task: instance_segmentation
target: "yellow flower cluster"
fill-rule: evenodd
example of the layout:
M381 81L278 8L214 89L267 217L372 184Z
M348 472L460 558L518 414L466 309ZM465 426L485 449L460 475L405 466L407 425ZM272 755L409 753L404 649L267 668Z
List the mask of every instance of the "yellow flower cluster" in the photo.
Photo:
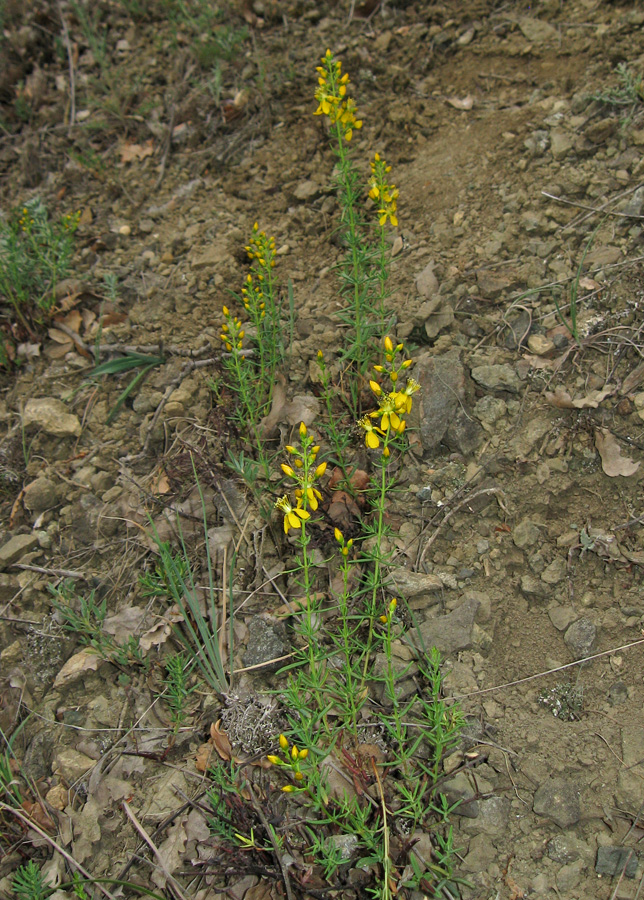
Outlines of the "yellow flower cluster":
M223 312L225 321L222 327L222 331L220 338L228 352L241 351L243 347L243 339L246 333L243 329L241 320L237 317L232 316L228 308L224 305Z
M369 180L369 197L379 204L378 213L380 226L384 226L388 219L393 227L398 226L397 211L397 201L399 192L395 185L387 183L387 175L392 169L377 152L370 164L372 173Z
M309 508L316 511L322 496L316 485L317 480L326 472L327 462L315 466L317 455L320 449L319 445L313 445L313 440L308 434L306 426L302 421L299 428L300 442L300 449L288 444L285 448L292 458L290 464L281 464L282 472L295 483L295 505L286 494L276 501L275 505L284 515L284 530L287 535L291 528L298 529L310 516Z
M280 767L285 770L290 771L295 782L300 783L304 781L305 776L301 769L300 763L308 758L309 753L308 749L300 749L294 744L289 747L289 742L282 733L279 737L279 746L285 758L272 754L267 756L268 761L273 765ZM282 788L282 792L291 793L297 789L295 785L291 784L287 784Z
M18 222L19 225L24 233L28 233L31 229L31 227L35 224L35 220L31 216L27 207L23 207L22 214Z
M378 373L387 373L394 390L386 392L376 380L370 380L370 387L378 402L378 408L364 416L358 421L358 425L365 431L365 443L368 449L377 449L380 445L381 439L403 433L406 427L405 416L411 412L413 395L421 386L412 378L407 379L405 387L401 390L396 388L400 374L412 365L413 360L407 359L397 365L397 355L402 353L404 348L402 343L395 346L388 335L384 340L385 354L385 365L373 366ZM390 455L386 440L382 453L386 456Z
M318 74L318 86L315 92L315 98L318 103L318 107L314 115L326 115L332 125L338 125L340 135L348 142L352 140L353 130L362 128L362 121L357 118L357 108L354 101L347 94L347 86L349 82L348 73L342 74L342 63L334 58L330 50L327 50L325 56L321 58L322 66L315 67Z
M253 283L253 273L248 273L245 285L242 288L242 299L245 308L253 320L256 317L260 319L265 317L265 302L263 292L261 286Z
M259 231L259 226L257 222L253 225L253 233L249 245L245 247L248 256L251 261L256 260L262 269L275 267L276 246L274 237L269 238L264 231Z
M334 535L336 540L340 546L342 555L346 558L348 555L350 550L353 545L353 538L346 541L342 532L336 527L334 530Z

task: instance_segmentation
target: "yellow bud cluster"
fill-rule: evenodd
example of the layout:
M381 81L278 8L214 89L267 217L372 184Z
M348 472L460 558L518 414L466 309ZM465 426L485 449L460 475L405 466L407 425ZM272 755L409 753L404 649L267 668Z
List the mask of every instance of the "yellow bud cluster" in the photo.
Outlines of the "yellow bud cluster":
M397 200L399 196L399 192L395 185L387 183L387 175L392 169L377 152L370 164L372 173L369 182L369 197L379 204L378 215L380 226L384 226L388 219L393 227L398 226L397 211Z
M267 759L271 764L289 772L296 783L301 783L305 780L305 776L301 769L301 763L308 758L309 752L307 748L300 749L294 744L289 748L289 743L285 735L281 734L278 741L283 757L273 754L268 755ZM282 787L282 791L286 793L292 793L299 789L294 785L288 784Z
M327 116L331 124L338 126L339 133L344 140L348 142L352 139L353 131L362 127L363 122L356 117L357 109L354 101L347 96L348 74L341 74L342 65L341 61L335 59L331 51L327 50L325 56L321 58L322 66L317 66L318 78L318 85L315 91L315 98L318 103L318 107L314 114Z

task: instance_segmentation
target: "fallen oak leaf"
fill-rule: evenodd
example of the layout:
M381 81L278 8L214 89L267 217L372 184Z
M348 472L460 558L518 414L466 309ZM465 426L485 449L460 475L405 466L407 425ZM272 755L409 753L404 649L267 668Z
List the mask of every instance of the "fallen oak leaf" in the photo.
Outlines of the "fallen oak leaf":
M613 386L608 385L601 390L595 390L589 391L585 397L573 399L566 389L561 386L557 387L554 392L546 392L546 398L551 405L561 409L576 409L597 408L602 401L607 397L612 395L616 390Z
M634 474L638 470L640 463L622 455L622 450L616 439L608 429L598 427L595 431L595 445L601 457L603 471L607 476L612 477L622 476L627 477Z

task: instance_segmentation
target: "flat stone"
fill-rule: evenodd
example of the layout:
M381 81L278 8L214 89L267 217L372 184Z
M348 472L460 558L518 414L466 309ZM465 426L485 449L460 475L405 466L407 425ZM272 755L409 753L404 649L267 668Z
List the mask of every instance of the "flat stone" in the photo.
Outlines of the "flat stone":
M617 798L621 807L627 809L638 809L642 801L642 785L644 777L644 729L641 713L622 729L621 740L622 757L624 764L620 769L618 777L618 787Z
M564 640L571 651L576 660L583 659L590 655L593 649L596 638L597 631L596 627L590 619L586 617L581 617L571 624L566 631L564 636Z
M507 831L511 804L509 797L493 796L478 800L478 816L474 819L462 823L463 829L470 833L503 834Z
M391 584L387 584L389 590L394 590L408 600L425 600L428 605L433 605L439 602L441 593L443 589L443 583L437 575L413 572L405 567L394 567L390 571Z
M525 38L532 43L541 43L554 40L558 37L559 31L547 22L530 16L523 16L518 19L518 24L521 31Z
M477 283L480 293L483 298L493 300L498 298L513 287L516 283L516 279L513 275L506 273L498 273L488 270L480 270L476 273Z
M319 184L311 180L305 180L297 185L293 191L293 194L296 199L304 202L313 199L319 195L321 189Z
M212 245L192 260L191 267L196 270L212 267L220 267L231 262L232 258L229 253L225 244L221 242Z
M462 408L456 411L454 418L448 428L444 441L449 448L457 451L465 457L471 456L483 441L485 433L477 421Z
M513 542L518 548L523 549L533 546L541 539L541 531L538 526L529 519L525 518L516 525L512 532L512 538Z
M469 847L469 851L462 864L465 872L481 873L486 871L490 864L498 859L499 854L491 840L486 834L481 834L474 837L470 843Z
M21 534L12 536L0 549L0 570L5 568L16 562L29 552L38 546L38 537L34 534Z
M69 413L67 406L62 401L52 398L38 398L28 400L24 407L23 424L25 428L34 427L42 429L45 433L60 437L78 437L81 433L81 424L79 419L76 415Z
M577 614L574 608L570 606L557 606L548 610L548 615L554 627L559 631L565 631L571 623L576 618Z
M584 846L574 835L567 833L561 833L554 836L547 844L547 853L549 858L560 864L567 864L579 859Z
M484 426L487 425L492 426L506 415L507 411L507 406L504 400L490 395L487 395L478 400L474 408L474 413Z
M553 778L547 780L537 791L534 798L533 811L538 815L550 819L562 828L566 828L577 823L580 818L581 813L578 793L569 782L562 778Z
M598 145L605 142L614 133L617 126L617 119L610 117L607 117L593 122L584 130L584 137L593 143Z
M600 846L597 851L595 870L598 874L613 877L619 877L623 871L626 878L635 878L637 870L639 859L637 852L629 848L618 846Z
M464 401L465 393L465 371L461 363L458 350L436 357L426 355L418 358L415 370L415 376L421 386L420 397L420 433L423 450L434 450L441 442L458 409Z
M461 650L470 649L474 643L474 630L476 615L479 608L479 601L471 596L458 607L448 614L434 617L423 623L418 627L426 648L436 647L442 654L449 655Z
M416 276L415 283L418 294L426 300L431 299L437 292L439 288L439 283L434 271L434 262L432 261L425 266L425 268Z
M548 584L558 584L566 578L567 574L567 566L566 559L562 557L556 557L544 570L541 574L541 579Z
M551 151L554 159L558 161L566 158L570 153L574 144L573 137L567 132L562 129L557 128L553 128L551 134Z
M579 884L586 866L582 858L571 863L563 865L556 875L555 880L560 896L572 896L572 892Z
M495 365L486 365L474 367L471 371L472 378L483 387L489 390L501 390L513 393L518 393L521 387L521 382L516 372L513 367L507 364L497 364Z
M520 585L522 593L527 597L541 600L546 599L549 595L549 591L545 584L539 578L532 574L526 574L521 577Z
M96 764L95 760L76 750L71 748L65 748L58 753L54 760L52 768L53 772L66 782L70 786L79 780L88 771Z

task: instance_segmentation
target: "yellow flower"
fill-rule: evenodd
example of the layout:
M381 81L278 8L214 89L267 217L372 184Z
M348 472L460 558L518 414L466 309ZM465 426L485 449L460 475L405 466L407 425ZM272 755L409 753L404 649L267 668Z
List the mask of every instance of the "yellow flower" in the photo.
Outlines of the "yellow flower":
M287 494L276 501L275 506L278 509L284 514L284 531L286 535L291 528L296 529L301 528L302 522L310 518L310 513L302 508L299 504L294 508L288 499Z
M285 475L289 477L294 477L295 473L292 467L288 465L282 463L281 468Z
M363 416L357 423L365 432L365 444L368 449L378 449L380 442L378 435L378 431L367 416Z
M299 434L301 438L302 438L306 437L307 433L307 429L305 423L301 421L299 428Z
M293 792L297 789L294 786L289 784L282 787L282 792L289 793Z
M274 765L281 765L282 761L278 756L274 755L268 755L267 758L270 763Z
M279 744L282 750L285 751L288 747L288 741L284 734L280 734L279 739Z

